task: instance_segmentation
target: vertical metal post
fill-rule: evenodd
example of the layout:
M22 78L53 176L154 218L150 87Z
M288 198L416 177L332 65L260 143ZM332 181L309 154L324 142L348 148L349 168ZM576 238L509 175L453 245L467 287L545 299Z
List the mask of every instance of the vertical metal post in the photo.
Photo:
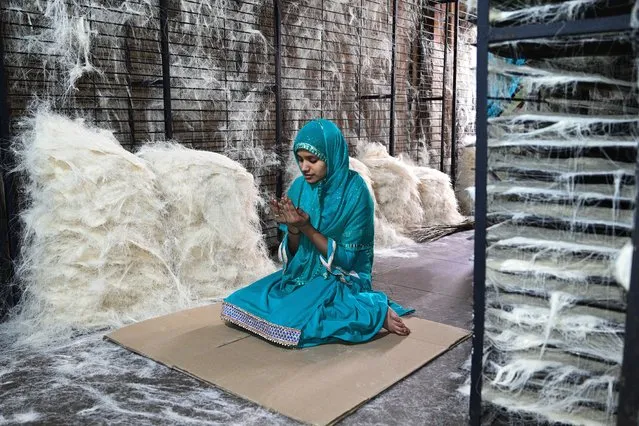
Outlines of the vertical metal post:
M489 23L488 17L490 1L478 2L477 29L476 106L476 156L475 189L476 196L475 207L474 265L473 288L473 335L472 344L470 402L469 410L470 426L480 426L482 407L482 384L485 299L486 236L487 214L487 183L488 149L487 118L488 72L488 45Z
M280 0L274 0L274 7L273 11L274 15L275 58L275 104L276 146L277 154L282 164L278 169L276 180L276 194L277 198L281 197L283 193L283 175L286 162L284 157L282 135L282 102L281 79L281 51L282 47L281 34L281 5Z
M389 154L394 157L395 147L395 106L396 90L395 85L396 51L397 51L396 44L396 27L398 11L398 4L397 0L393 0L392 5L393 9L392 20L392 46L391 69L391 81L390 115L389 142Z
M363 0L360 0L359 18L358 33L358 40L359 42L358 59L357 86L358 112L356 134L357 132L358 142L361 140L361 118L362 112L361 108L362 104L361 95L361 83L362 53L362 47L363 5Z
M132 37L132 29L130 24L126 24L125 29L125 34L124 45L125 49L124 53L125 57L125 63L126 73L125 80L127 88L127 102L128 124L130 133L131 143L133 147L136 143L135 132L135 119L132 99L133 89L131 80L132 65L129 42L129 38Z
M2 281L0 285L8 285L14 273L13 264L18 255L18 237L20 233L18 215L16 182L14 176L10 171L14 165L14 159L10 145L10 124L11 114L8 99L8 93L7 78L5 66L4 35L4 20L0 16L0 155L4 200L0 200L3 204L0 228L2 241L0 259L0 272ZM8 306L15 305L20 296L16 287L6 293ZM6 247L4 241L9 242ZM0 317L4 314L0 310Z
M622 426L639 424L639 388L637 384L639 380L639 262L639 188L635 196L634 226L632 233L633 253L630 282L630 286L627 296L627 303L623 360L621 372L619 397L617 417L617 425ZM635 174L639 177L639 157L638 155Z
M96 80L97 76L96 73L91 73L91 84L93 96L93 121L95 125L98 125L98 110L101 110L100 105L97 94L98 92L96 85ZM84 5L84 13L88 16L88 20L89 30L92 34L98 34L95 31L93 17L92 18L93 7L89 7L88 5ZM97 61L94 57L93 52L89 52L88 54L91 60L91 63L96 64Z
M443 55L442 93L442 98L441 102L442 108L441 126L440 159L440 171L444 172L445 162L445 151L446 129L445 122L446 124L446 98L447 66L447 53L448 41L449 19L449 3L447 2L445 6L444 42L443 45L444 50Z
M426 20L429 15L428 0L421 0L420 18L419 25L419 32L418 34L419 42L417 64L417 77L418 81L417 85L418 89L417 97L417 115L416 120L418 131L417 138L423 137L427 141L427 133L424 129L424 115L428 115L423 108L426 103L423 99L425 97L422 92L426 90L423 84L424 78L424 66L426 45L424 42L424 34L426 31ZM423 142L426 144L422 148L427 148L429 142Z
M324 98L323 94L324 84L324 51L323 49L324 45L325 29L326 23L324 17L324 2L325 1L321 0L320 4L321 22L322 23L320 33L320 91L320 110L322 118L331 118L330 114L326 114L324 110Z
M417 127L415 124L417 120L417 115L414 110L414 102L419 98L414 95L414 88L418 86L419 82L418 77L418 70L420 58L419 53L419 35L416 42L413 38L410 42L410 60L408 68L408 73L407 80L410 88L407 92L406 98L407 102L407 115L409 118L408 124L407 149L408 153L418 160L417 148L413 143L419 139L416 137ZM418 1L417 4L410 5L416 8L411 13L421 12L421 6Z
M160 26L161 48L162 67L163 79L164 111L165 136L167 140L173 138L173 127L171 105L171 89L170 66L169 36L168 17L168 6L169 0L160 0Z
M624 345L623 356L619 386L619 393L617 413L617 426L639 425L639 388L637 384L639 380L639 341L639 188L636 187L634 219L632 234L633 249L630 276L630 284L626 299L627 301ZM634 42L633 51L635 58L639 55L639 30L635 29L633 33ZM636 159L635 176L639 180L639 154Z
M229 102L230 92L228 82L228 73L229 63L228 58L231 56L226 44L222 48L224 59L223 63L224 65L224 81L225 113L225 123L227 135L227 141L228 139L228 133L230 128L229 111ZM223 42L226 43L228 39L226 31L226 13L224 13L223 20Z
M455 188L456 179L457 145L457 79L458 57L459 20L459 0L455 0L454 7L454 29L453 52L453 67L452 71L453 75L452 86L452 98L451 139L451 162L450 175L453 188Z

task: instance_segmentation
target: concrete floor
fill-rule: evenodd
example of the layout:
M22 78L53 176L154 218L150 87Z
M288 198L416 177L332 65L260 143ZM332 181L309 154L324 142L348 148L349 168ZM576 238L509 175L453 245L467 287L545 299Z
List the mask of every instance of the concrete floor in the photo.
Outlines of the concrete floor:
M69 425L102 424L145 425L176 424L291 425L297 422L236 397L102 340L100 333L75 340L67 345L42 352L16 351L0 353L0 424L24 424ZM431 243L409 248L418 256L411 258L377 257L375 264L374 287L385 292L398 303L415 308L418 317L467 329L471 329L472 307L472 249L471 232L465 232ZM455 391L465 380L460 368L470 355L470 340L454 348L376 397L340 423L346 425L462 425L467 423L468 401Z
M417 252L418 257L408 259L376 258L374 272L374 287L385 292L399 303L416 309L414 316L470 330L472 326L472 258L473 250L472 231L453 235L432 243L419 245L410 250ZM435 425L457 426L467 424L468 401L455 391L464 382L465 374L460 368L469 358L471 350L471 341L467 340L378 396L340 423L344 425Z

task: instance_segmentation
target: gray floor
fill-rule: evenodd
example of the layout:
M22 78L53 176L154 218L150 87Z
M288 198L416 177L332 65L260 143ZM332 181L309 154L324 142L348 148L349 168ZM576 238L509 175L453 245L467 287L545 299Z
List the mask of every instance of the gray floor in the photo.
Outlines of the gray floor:
M418 317L471 330L472 326L472 262L473 243L470 239L473 231L456 234L433 243L416 246L418 257L409 259L382 258L375 261L374 286L400 303L415 308ZM468 402L455 391L465 380L464 372L460 368L470 356L471 342L467 340L397 384L342 421L342 425L467 425Z
M28 351L0 351L0 424L119 424L128 425L189 424L288 425L296 422L255 405L101 340L101 333L78 339L66 346L36 353ZM413 258L377 258L375 266L375 286L400 303L415 308L418 317L470 329L472 314L472 250L471 231L451 236L434 243L421 245L411 248L418 256ZM369 402L340 423L344 425L461 425L466 423L468 402L455 391L465 381L460 368L470 355L470 341L466 341L419 370Z

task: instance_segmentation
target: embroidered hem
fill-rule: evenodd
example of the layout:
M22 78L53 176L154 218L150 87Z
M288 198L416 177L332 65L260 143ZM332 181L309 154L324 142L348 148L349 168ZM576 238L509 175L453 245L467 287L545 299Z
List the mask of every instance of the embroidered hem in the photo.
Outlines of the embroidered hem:
M373 244L341 244L340 242L339 246L349 249L358 249L358 250L362 249L366 249L373 248Z
M297 346L299 342L301 334L301 330L282 326L274 324L247 312L227 302L223 302L222 306L221 319L239 326L248 330L272 342L287 346Z

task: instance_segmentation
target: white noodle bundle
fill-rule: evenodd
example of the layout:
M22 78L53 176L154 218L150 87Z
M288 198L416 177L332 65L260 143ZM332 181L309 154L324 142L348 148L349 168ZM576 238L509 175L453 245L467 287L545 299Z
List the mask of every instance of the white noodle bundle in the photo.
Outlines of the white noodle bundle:
M147 162L158 177L159 186L167 204L167 232L172 250L172 265L181 282L198 298L217 298L225 296L238 287L246 285L276 269L269 258L262 235L257 208L261 200L253 176L237 162L217 153L189 149L177 144L162 143L144 146L137 154Z
M22 325L34 332L62 334L66 332L113 325L170 311L186 304L188 298L170 270L164 245L164 232L162 221L164 206L159 196L156 177L141 159L123 149L111 132L91 127L79 120L74 121L48 112L41 112L29 120L17 148L18 170L26 175L26 196L28 204L21 212L24 232L18 273L24 292L21 308Z

